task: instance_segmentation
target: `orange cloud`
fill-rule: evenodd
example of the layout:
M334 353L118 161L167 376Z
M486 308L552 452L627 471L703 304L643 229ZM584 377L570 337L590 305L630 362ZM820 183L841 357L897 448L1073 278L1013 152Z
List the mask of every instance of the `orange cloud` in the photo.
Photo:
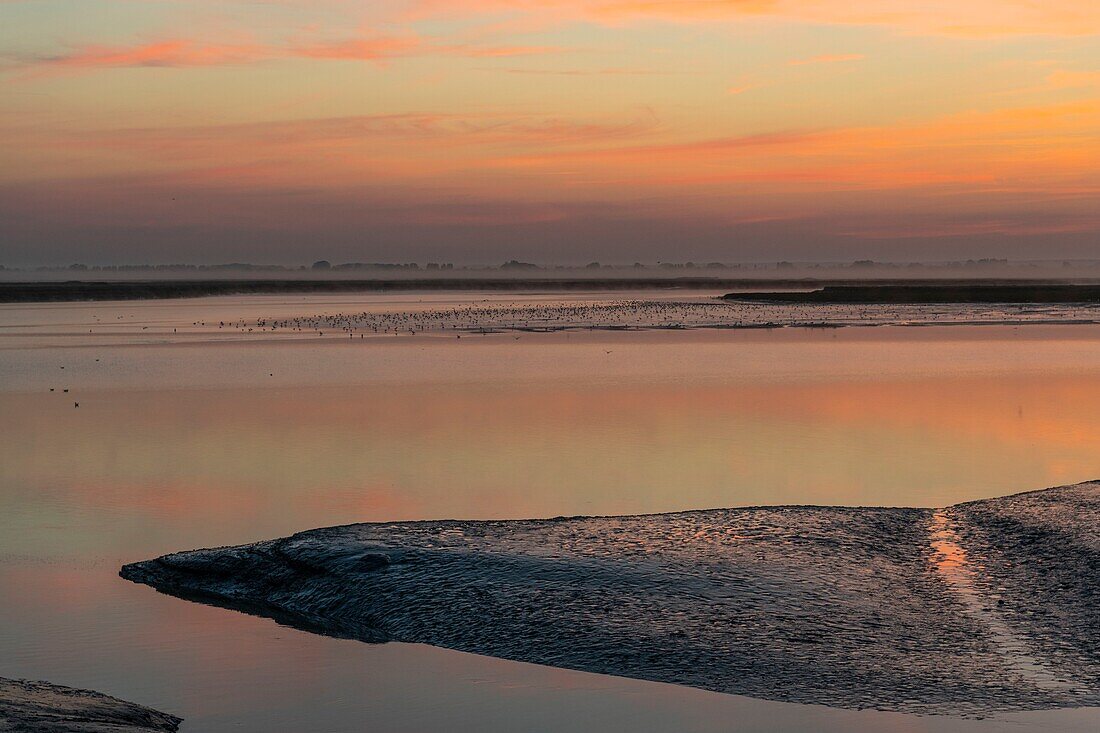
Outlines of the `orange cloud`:
M788 66L798 66L816 64L845 62L862 60L866 57L862 54L849 53L851 54L827 54L801 59L794 59L788 62Z
M1094 87L1100 89L1100 71L1088 71L1056 70L1047 76L1045 80L1049 89L1066 89Z
M775 193L793 194L799 191L848 190L876 190L922 186L970 185L1006 190L1044 190L1050 193L1094 190L1100 159L1100 142L1094 135L1100 127L1100 98L1076 103L967 113L894 125L792 131L675 143L584 149L495 158L488 164L528 172L561 168L585 169L593 185L657 189L686 186L707 187L769 183Z
M489 71L513 75L540 76L581 77L612 77L616 76L629 77L651 77L668 76L692 73L673 70L661 70L644 68L610 67L586 69L582 68L521 68L515 67L507 68L486 66L479 69L481 71Z
M551 144L572 145L635 137L655 130L660 126L652 116L610 121L581 121L562 118L503 114L466 115L434 113L385 114L178 128L123 129L68 137L69 143L82 146L118 145L131 149L135 147L165 152L173 145L185 146L184 155L190 157L202 146L220 159L227 151L220 146L241 150L240 145L249 142L268 149L307 144L383 141L388 145L406 140L418 146L433 144L449 147L467 147L471 145L529 145L541 148Z
M420 45L419 39L412 37L378 37L365 39L356 39L296 47L286 51L287 55L316 59L351 60L366 60L373 61L408 53Z
M642 20L653 20L672 23L731 22L762 20L835 25L866 25L893 28L905 33L967 37L988 37L1030 35L1055 35L1076 36L1100 34L1100 6L1092 0L1059 0L1055 2L1039 3L1032 0L973 0L966 2L951 0L419 0L405 16L414 19L429 17L467 17L471 15L511 14L547 24L590 22L615 25Z
M562 52L567 49L551 46L535 46L515 45L493 46L480 46L461 44L455 45L436 46L432 48L434 52L444 55L468 56L478 58L508 57L517 56L537 55Z
M584 119L503 113L476 115L427 113L356 116L225 125L92 131L24 130L20 135L20 150L44 150L68 160L92 161L85 174L132 171L136 160L148 171L170 172L193 179L265 188L304 182L325 189L383 181L516 199L564 195L578 201L642 195L677 198L686 195L759 192L777 202L829 191L884 191L917 188L976 192L1033 192L1037 198L1080 196L1100 189L1100 139L1100 98L1073 103L972 112L889 125L838 127L683 140L652 115L628 119ZM967 221L949 228L988 226ZM77 173L70 162L63 175Z

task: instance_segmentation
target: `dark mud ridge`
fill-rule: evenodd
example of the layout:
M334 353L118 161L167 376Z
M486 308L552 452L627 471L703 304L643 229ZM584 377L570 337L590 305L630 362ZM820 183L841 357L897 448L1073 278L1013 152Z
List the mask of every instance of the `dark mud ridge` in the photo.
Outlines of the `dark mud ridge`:
M176 717L96 692L53 685L48 683L0 678L0 733L156 733L177 731L181 720Z
M35 282L0 282L0 303L52 302L188 298L212 296L268 294L316 294L436 290L535 291L562 292L592 290L699 289L732 290L756 290L767 288L777 290L825 288L827 292L863 292L863 297L882 297L879 293L928 291L945 292L949 289L990 292L989 286L1016 289L1012 302L1066 302L1064 292L1073 292L1077 298L1086 288L1041 280L1004 281L976 280L952 280L946 287L943 280L888 280L864 287L849 280L733 278L700 276L689 277L631 276L607 277L469 277L442 278L346 279L210 279L43 281ZM768 293L749 297L809 302L803 297L822 298L820 289L808 293ZM967 300L887 300L827 301L821 302L990 302ZM744 294L732 293L728 298L742 299ZM1099 300L1094 287L1092 300ZM1020 294L1032 293L1030 299Z
M846 285L828 285L819 289L782 292L734 292L723 296L725 300L828 305L826 304L899 304L952 304L975 303L1053 304L1100 303L1100 286L1094 285L1035 283L1023 283L907 284Z
M670 289L701 288L722 290L761 287L761 280L702 277L526 278L499 276L493 277L371 279L244 279L192 280L182 279L158 280L31 282L0 282L0 303L10 303L191 298L213 296L269 294L316 294L405 291L476 290L513 292L529 290L559 292L594 290ZM814 287L802 280L774 280L765 285L775 288Z
M306 630L375 642L417 642L503 658L786 701L914 712L977 715L993 711L1100 705L1100 483L1088 483L938 509L848 508L791 506L700 511L657 515L517 521L446 521L348 525L244 546L185 552L124 566L121 576L181 597L257 614Z

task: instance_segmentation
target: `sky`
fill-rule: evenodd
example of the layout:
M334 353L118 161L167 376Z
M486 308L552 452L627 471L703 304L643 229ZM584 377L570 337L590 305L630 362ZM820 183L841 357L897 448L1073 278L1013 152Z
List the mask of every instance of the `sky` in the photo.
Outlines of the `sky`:
M1090 0L181 0L0 0L0 265L195 262L440 261L480 265L515 258L547 263L662 261L901 260L1100 258L1100 3Z

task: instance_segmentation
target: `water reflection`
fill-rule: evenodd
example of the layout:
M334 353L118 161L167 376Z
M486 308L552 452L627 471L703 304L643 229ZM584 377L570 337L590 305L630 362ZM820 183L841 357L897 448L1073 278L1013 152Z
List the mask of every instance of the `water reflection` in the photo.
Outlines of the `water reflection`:
M1013 671L1029 684L1046 689L1074 689L1078 685L1055 671L1035 655L1026 639L1015 632L992 604L998 596L988 597L978 590L976 578L982 571L980 563L971 559L961 544L950 511L941 509L933 512L929 525L929 533L934 568L952 590L955 598L970 615L981 622L981 627L988 633L990 642Z
M79 411L49 394L0 394L0 459L6 470L0 502L8 517L6 529L40 552L74 551L103 541L87 532L125 516L137 531L186 545L240 541L331 523L366 520L461 517L488 518L631 513L774 503L857 504L934 506L1099 476L1100 464L1092 439L1100 430L1100 379L1055 375L1041 378L904 380L869 383L572 386L524 384L483 388L442 385L249 390L110 391L84 394ZM134 540L123 535L108 540L122 549Z
M120 564L183 548L231 544L351 521L456 517L484 518L627 513L757 504L803 503L935 506L1100 476L1094 437L1100 433L1100 341L1060 331L1016 335L961 329L945 332L819 334L632 335L546 340L394 344L365 349L310 345L67 347L55 340L46 348L0 350L0 672L99 689L185 715L202 731L304 729L315 719L323 730L431 730L451 723L466 730L565 730L592 726L618 730L723 730L734 717L752 729L848 730L870 724L853 712L798 709L412 647L374 647L305 635L230 612L180 602L116 579ZM880 730L936 730L944 726L900 715L873 722ZM1096 720L1061 711L1063 729L1089 730ZM958 729L993 730L972 720ZM49 390L69 386L76 398Z

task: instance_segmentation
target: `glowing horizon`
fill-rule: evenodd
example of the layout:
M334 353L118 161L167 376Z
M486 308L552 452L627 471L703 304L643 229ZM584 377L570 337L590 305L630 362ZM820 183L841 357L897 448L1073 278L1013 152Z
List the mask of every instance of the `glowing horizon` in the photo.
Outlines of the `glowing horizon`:
M927 259L1088 257L1100 250L1100 7L1091 2L859 0L409 0L368 4L345 0L242 2L0 0L0 264L310 259L492 261L516 257L544 261L649 259L742 260Z

